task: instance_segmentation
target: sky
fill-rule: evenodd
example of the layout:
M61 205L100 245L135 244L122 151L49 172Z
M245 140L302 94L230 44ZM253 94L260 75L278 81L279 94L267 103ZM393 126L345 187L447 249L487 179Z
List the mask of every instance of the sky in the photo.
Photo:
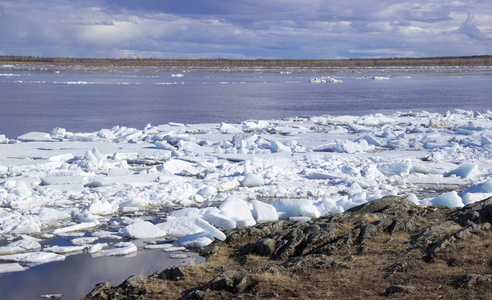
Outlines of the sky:
M248 58L329 59L409 57L463 56L492 54L492 0L439 0L435 2L394 0L164 0L79 0L75 1L59 0L26 0L0 1L0 55L115 58Z

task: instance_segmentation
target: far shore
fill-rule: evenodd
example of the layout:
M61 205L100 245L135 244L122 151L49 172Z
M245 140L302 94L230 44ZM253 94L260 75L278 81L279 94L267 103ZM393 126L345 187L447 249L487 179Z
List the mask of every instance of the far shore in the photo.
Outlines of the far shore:
M413 58L396 58L374 59L329 59L323 60L301 59L181 59L127 58L114 59L104 58L74 58L52 57L14 56L0 56L0 64L27 65L81 66L118 67L181 67L214 68L354 68L373 67L377 68L390 67L431 67L435 66L446 67L465 67L492 66L492 55L485 55L481 56L441 57Z

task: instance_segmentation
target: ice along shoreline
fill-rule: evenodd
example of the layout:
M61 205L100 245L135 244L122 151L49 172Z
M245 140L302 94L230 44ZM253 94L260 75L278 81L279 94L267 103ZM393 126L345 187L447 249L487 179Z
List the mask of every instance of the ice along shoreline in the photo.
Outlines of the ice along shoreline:
M74 133L58 128L49 133L28 133L15 140L2 139L0 165L0 235L8 244L2 248L2 270L23 269L32 264L63 260L69 252L84 251L101 255L123 255L136 252L146 246L139 242L144 238L159 247L158 241L170 237L179 238L179 246L200 247L224 237L220 229L254 225L259 222L279 219L304 220L337 213L389 194L404 195L417 204L439 204L459 206L477 201L492 193L491 173L492 113L457 110L446 115L425 112L401 113L390 115L301 117L268 121L253 120L235 124L206 124L190 125L173 123L139 129L120 127L89 133ZM50 239L56 237L66 237L71 240L71 245L40 246L39 239ZM162 209L174 210L170 213L159 214ZM103 239L115 239L107 244ZM221 203L218 208L211 203Z

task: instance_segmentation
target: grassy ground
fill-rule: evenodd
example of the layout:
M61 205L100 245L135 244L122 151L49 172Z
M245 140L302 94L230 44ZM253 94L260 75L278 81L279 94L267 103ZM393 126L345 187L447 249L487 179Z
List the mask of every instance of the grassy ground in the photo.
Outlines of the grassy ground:
M442 66L492 66L492 56L449 57L419 58L400 58L378 59L356 59L334 60L304 60L282 59L155 59L151 58L137 59L112 59L78 58L44 57L10 56L0 56L0 64L26 64L49 65L69 65L92 66L119 66L142 67L223 67L233 68L235 67L242 68L326 68L345 67L349 68L366 67L373 67L412 66L419 67Z
M370 249L363 254L357 254L357 249L346 249L331 256L334 261L345 261L350 268L307 268L300 272L287 272L281 265L285 262L271 260L265 257L249 255L247 262L241 263L235 259L238 249L247 242L228 244L222 244L218 253L204 264L190 267L185 270L185 279L180 281L155 280L147 286L150 293L146 294L145 299L177 299L183 296L186 291L202 286L224 271L232 270L249 272L258 284L250 292L241 294L240 299L263 299L267 298L288 299L379 299L383 298L394 299L474 299L477 295L489 293L492 287L490 282L479 284L472 289L455 287L451 284L456 278L465 274L482 274L491 272L492 254L492 240L489 235L455 243L448 251L434 261L426 263L422 260L423 252L409 248L409 243L412 237L407 233L390 234L382 233L366 246ZM417 288L415 292L408 294L386 295L386 288L394 284L411 285ZM237 295L227 291L208 291L203 299L232 299ZM406 264L401 266L402 258Z

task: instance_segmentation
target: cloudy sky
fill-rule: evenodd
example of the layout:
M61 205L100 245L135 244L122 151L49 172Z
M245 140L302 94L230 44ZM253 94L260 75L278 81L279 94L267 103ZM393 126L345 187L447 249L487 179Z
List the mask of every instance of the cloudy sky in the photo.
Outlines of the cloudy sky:
M409 57L460 56L492 54L492 0L441 0L434 2L419 0L405 2L401 0L163 0L42 0L0 1L0 55L24 55L41 56L130 58L139 57L170 58L282 58L325 59L379 57Z

